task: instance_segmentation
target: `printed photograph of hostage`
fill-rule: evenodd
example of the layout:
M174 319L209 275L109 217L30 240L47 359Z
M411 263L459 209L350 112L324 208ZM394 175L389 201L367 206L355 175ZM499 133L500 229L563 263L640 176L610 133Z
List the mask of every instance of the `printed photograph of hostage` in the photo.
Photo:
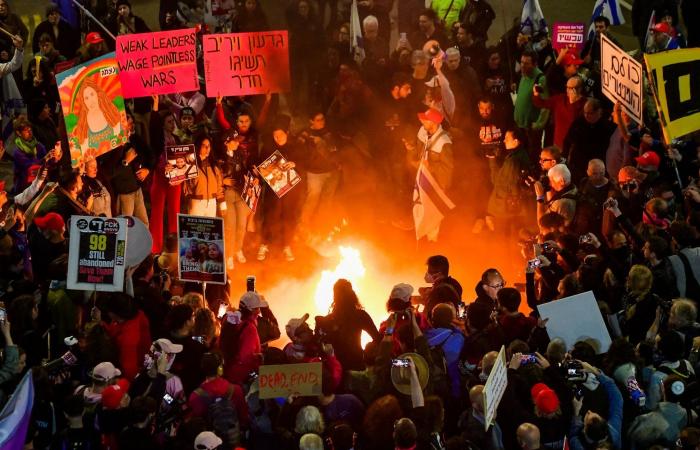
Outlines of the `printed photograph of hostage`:
M195 147L192 143L187 145L166 146L167 158L167 163L165 167L165 175L171 185L175 185L190 179L196 178L198 173L195 151Z
M282 197L302 180L295 168L295 163L287 160L279 151L276 151L256 168L263 179L271 188L274 191L278 198Z

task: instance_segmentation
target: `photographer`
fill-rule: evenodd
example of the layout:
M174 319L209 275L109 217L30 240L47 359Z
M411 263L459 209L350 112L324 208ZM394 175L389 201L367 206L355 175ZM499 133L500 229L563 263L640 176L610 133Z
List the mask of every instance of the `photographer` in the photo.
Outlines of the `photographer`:
M535 191L537 198L537 216L538 222L544 214L551 212L555 212L561 215L565 218L565 226L570 227L575 217L577 201L576 199L578 194L576 186L572 184L571 173L565 164L556 164L546 172L549 180L550 191L546 192L543 184L540 182L535 182Z
M456 311L462 302L462 295L463 291L460 283L449 275L449 261L444 255L434 255L429 257L426 263L427 267L424 277L424 281L433 285L428 288L419 288L419 292L421 297L422 302L425 306L425 312L429 320L431 317L432 311L435 306L440 303L451 303L454 307ZM400 285L396 285L392 291L392 298L396 289ZM408 295L409 299L412 292L412 287L411 291Z
M261 309L269 306L262 296L255 292L246 292L239 300L239 311L226 313L222 326L220 340L220 348L224 358L223 365L225 378L231 382L241 384L245 383L252 372L257 372L262 362L262 348L257 329L257 320Z
M592 448L600 448L599 446L607 442L615 449L620 449L622 444L621 432L623 412L623 399L613 379L605 375L598 369L585 362L580 362L584 372L595 376L607 394L609 408L606 420L598 414L589 410L584 412L584 417L581 416L583 403L582 399L574 397L572 401L574 415L571 426L569 443L572 450L580 450Z

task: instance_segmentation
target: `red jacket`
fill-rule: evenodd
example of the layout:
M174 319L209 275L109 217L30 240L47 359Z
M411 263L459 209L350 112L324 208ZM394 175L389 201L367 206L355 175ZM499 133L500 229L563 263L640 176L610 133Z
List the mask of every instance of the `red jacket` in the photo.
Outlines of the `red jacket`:
M532 96L533 105L538 108L545 108L550 110L554 121L554 144L562 150L564 147L564 141L570 127L574 120L583 115L583 107L586 101L586 97L582 97L572 104L569 101L566 94L558 94L544 100L541 96Z
M225 361L224 366L224 377L232 383L243 384L246 380L251 372L257 371L261 363L261 358L262 350L257 328L257 317L244 320L239 326L240 328L238 335L238 339L236 356Z
M206 418L209 401L219 397L225 397L230 386L233 386L233 392L231 398L231 402L237 413L239 422L242 428L248 428L249 422L248 409L244 394L242 389L239 385L230 383L224 378L218 377L212 380L203 382L199 387L208 393L209 399L199 395L196 390L191 393L188 400L188 405L191 411L192 417L202 417Z
M149 322L143 311L139 310L135 317L120 323L116 322L108 323L102 323L111 339L116 343L119 353L119 361L123 376L131 381L134 379L143 365L144 357L148 352L152 343L151 339Z

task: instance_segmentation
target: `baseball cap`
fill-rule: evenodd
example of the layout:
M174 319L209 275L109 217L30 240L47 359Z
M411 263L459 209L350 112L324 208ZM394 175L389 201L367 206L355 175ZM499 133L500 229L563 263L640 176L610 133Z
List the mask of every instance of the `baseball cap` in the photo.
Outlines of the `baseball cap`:
M534 403L542 414L551 414L557 411L560 405L558 397L556 393L544 383L536 383L531 389L531 395Z
M391 291L389 299L400 299L405 302L409 302L410 298L414 291L414 288L410 284L404 283L399 283L394 286Z
M660 164L660 159L659 155L655 152L651 151L646 151L641 156L634 158L638 165L645 166L654 166L658 168Z
M309 324L305 324L309 317L309 314L307 313L300 318L294 318L290 319L285 327L286 334L291 340L296 334L297 330L301 327L306 326L307 329Z
M42 230L52 230L57 231L61 230L65 228L65 223L63 218L58 214L54 212L51 212L42 217L38 217L34 218L34 222L37 227Z
M152 344L155 346L159 346L161 350L167 353L179 353L183 350L183 346L179 344L172 343L169 339L162 338L157 340Z
M644 174L639 171L636 167L632 166L623 166L618 173L618 183L622 184L633 179L639 181L644 180Z
M266 302L261 295L255 292L247 292L242 295L239 301L240 306L244 306L246 309L251 310L257 308L262 308L270 306Z
M569 51L564 57L562 63L565 66L574 64L575 65L581 65L583 62L583 60L579 58L577 54L574 52Z
M217 435L210 431L203 431L197 435L194 444L194 450L213 450L223 444L222 439L217 436Z
M434 108L429 108L426 112L422 113L418 113L419 120L424 121L430 121L438 124L442 123L443 119L444 119L442 113Z
M99 32L94 31L87 34L85 39L88 44L96 44L100 43L104 41Z
M92 371L91 376L94 379L100 381L109 381L121 375L121 371L114 366L111 362L102 362L97 364Z
M102 404L105 408L112 409L118 409L123 397L128 393L129 383L125 378L119 378L116 383L105 388L102 392Z
M671 29L670 25L666 22L658 22L651 27L650 30L651 31L667 34L671 34Z

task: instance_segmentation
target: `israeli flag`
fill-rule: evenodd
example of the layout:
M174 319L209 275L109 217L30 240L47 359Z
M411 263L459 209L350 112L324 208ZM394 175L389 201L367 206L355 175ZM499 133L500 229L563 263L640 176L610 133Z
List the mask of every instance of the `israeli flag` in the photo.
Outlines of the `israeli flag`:
M596 0L592 15L588 32L588 40L592 39L595 35L594 22L593 22L596 17L603 16L608 18L611 25L620 25L626 23L622 13L620 4L618 0Z
M30 420L34 397L34 391L32 375L32 371L30 369L24 376L7 403L4 406L0 412L0 448L4 450L21 450L24 448L25 440Z
M538 0L523 0L523 6L521 16L521 21L520 32L523 34L533 36L542 33L548 33L548 28Z
M351 54L358 65L361 64L365 57L365 53L363 45L362 29L359 17L357 4L357 0L353 0L351 7L351 19L350 23L351 45Z

